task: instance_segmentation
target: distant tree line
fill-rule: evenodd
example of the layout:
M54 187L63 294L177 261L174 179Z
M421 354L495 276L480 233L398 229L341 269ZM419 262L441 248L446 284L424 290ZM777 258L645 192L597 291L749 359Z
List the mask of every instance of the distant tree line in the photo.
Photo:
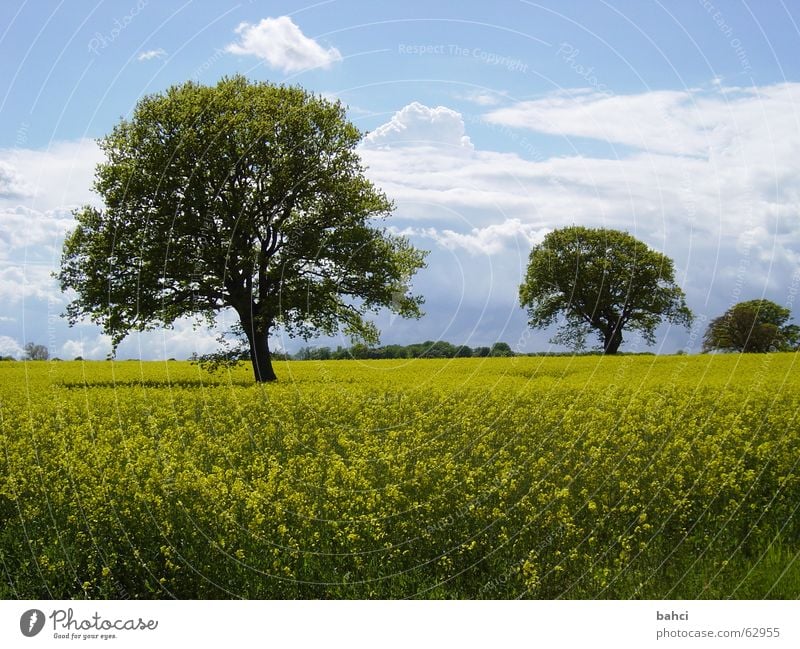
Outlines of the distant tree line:
M283 354L283 360L336 360L359 359L401 359L424 358L464 358L487 357L507 357L515 355L508 342L496 342L491 347L487 346L471 347L464 345L454 345L448 341L428 341L406 345L390 345L371 347L360 343L349 347L338 346L334 349L325 346L319 347L302 347L293 355Z
M454 345L445 341L426 341L409 345L389 345L378 347L370 347L359 344L348 347L339 346L335 349L328 347L301 347L296 354L276 354L274 358L282 360L333 360L366 359L374 360L387 359L437 358L476 358L521 356L532 357L560 357L603 355L603 350L564 351L515 352L506 342L495 342L491 347L487 346L470 347L465 345ZM655 355L651 352L634 352L625 355Z

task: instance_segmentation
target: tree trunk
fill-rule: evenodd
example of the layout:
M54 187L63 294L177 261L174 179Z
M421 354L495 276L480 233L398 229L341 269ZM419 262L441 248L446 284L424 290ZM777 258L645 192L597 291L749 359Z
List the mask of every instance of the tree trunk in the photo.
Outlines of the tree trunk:
M609 331L604 332L604 354L609 355L616 354L623 341L622 332L621 328L615 327Z
M271 357L268 345L268 329L260 330L251 323L241 322L247 336L250 348L251 360L254 372L255 382L268 382L277 380L277 377L272 366Z

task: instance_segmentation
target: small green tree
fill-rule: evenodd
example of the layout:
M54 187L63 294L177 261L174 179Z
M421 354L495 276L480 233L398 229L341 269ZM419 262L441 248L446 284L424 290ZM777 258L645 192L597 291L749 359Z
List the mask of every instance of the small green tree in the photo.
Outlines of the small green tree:
M722 315L712 320L705 331L703 342L703 352L714 351L750 352L787 351L796 347L800 341L800 327L788 323L791 318L791 311L769 300L757 299L739 303L731 307Z
M25 354L24 356L25 360L49 360L49 352L46 346L30 342L25 344L24 349Z
M531 252L525 278L519 289L520 304L528 311L530 327L543 328L554 323L561 313L566 319L552 342L578 349L584 348L587 336L593 331L599 336L605 354L615 354L623 341L623 331L631 330L640 332L648 344L653 344L655 330L663 320L688 326L692 320L692 314L686 305L683 291L675 284L673 261L625 232L609 229L596 229L574 226L551 231Z
M490 356L497 357L509 357L514 355L513 351L508 343L502 342L497 342L492 345Z
M294 87L249 82L240 75L208 87L188 82L139 101L130 120L122 120L99 144L107 159L98 166L94 188L106 205L101 211L88 205L74 212L78 225L66 238L59 277L62 290L76 290L77 296L66 308L71 325L85 317L101 325L116 347L129 332L167 326L182 316L198 315L211 324L222 309L233 309L238 317L237 333L245 339L257 382L275 380L267 338L276 326L305 340L319 333L332 335L339 330L374 344L379 334L367 315L384 307L404 317L419 317L422 299L406 292L409 278L424 265L424 253L375 224L393 211L392 203L366 179L356 148L363 134L347 120L343 106Z
M425 348L420 356L424 358L451 358L455 357L457 349L450 343L445 341L435 341L433 342L425 343Z

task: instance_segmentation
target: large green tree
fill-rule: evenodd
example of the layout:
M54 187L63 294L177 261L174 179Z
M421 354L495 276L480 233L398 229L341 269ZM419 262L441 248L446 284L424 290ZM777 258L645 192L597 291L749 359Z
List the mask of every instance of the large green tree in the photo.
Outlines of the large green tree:
M677 324L690 325L693 316L686 305L683 291L675 284L673 261L624 231L573 226L552 231L531 251L526 276L519 290L520 303L528 312L530 326L542 329L555 323L561 314L564 320L552 342L582 349L590 332L596 332L606 354L616 354L623 341L623 332L627 330L639 331L649 344L655 343L655 330L664 319Z
M742 352L754 352L785 351L795 348L800 341L800 327L788 323L791 317L790 310L766 299L757 299L739 303L729 308L723 315L711 320L704 335L703 350L707 352L712 350Z
M379 334L367 316L385 306L404 317L419 317L422 298L409 294L408 281L424 263L424 255L403 238L391 235L378 223L394 209L387 197L366 179L356 148L363 134L347 120L343 106L294 87L250 82L240 75L208 87L189 82L139 100L130 119L124 119L99 143L106 160L98 166L94 188L105 204L101 210L87 205L75 211L77 226L66 238L59 277L62 289L73 289L78 296L66 308L71 325L84 316L101 325L116 347L129 332L171 325L178 318L197 314L212 324L220 311L230 307L238 314L239 333L246 337L257 382L275 380L267 338L276 326L304 338L341 331L373 343Z

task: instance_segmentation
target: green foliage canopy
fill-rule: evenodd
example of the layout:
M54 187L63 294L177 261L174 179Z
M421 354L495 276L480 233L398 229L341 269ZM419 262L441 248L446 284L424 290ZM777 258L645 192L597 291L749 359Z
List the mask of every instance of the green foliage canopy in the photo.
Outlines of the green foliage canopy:
M738 303L731 307L722 315L712 320L705 331L703 342L703 351L759 352L764 353L770 351L787 351L796 347L800 341L800 327L788 323L791 316L790 310L766 299L758 299Z
M355 338L377 343L378 332L366 315L385 307L404 317L419 317L422 299L407 292L411 276L424 265L424 253L413 248L405 238L393 236L373 223L391 214L392 204L366 177L355 149L362 135L348 120L343 105L312 95L298 87L277 86L236 76L209 87L189 82L140 100L130 119L124 119L99 143L107 159L97 167L95 190L103 198L104 210L85 205L74 213L78 224L65 241L59 279L63 290L72 289L78 293L66 310L71 324L87 316L111 336L115 348L129 332L171 325L178 318L196 314L211 324L220 310L231 307L238 313L239 333L247 337L257 381L274 380L267 340L272 329L279 325L290 335L307 338L320 333L331 335L341 329Z
M556 322L561 313L565 319L552 342L582 350L589 332L597 332L606 354L616 353L623 341L623 330L639 331L649 344L655 343L654 332L663 319L676 324L690 325L693 316L686 305L683 291L675 284L673 261L625 232L609 229L574 226L552 231L531 251L526 276L519 290L520 303L528 312L530 326L542 329Z

